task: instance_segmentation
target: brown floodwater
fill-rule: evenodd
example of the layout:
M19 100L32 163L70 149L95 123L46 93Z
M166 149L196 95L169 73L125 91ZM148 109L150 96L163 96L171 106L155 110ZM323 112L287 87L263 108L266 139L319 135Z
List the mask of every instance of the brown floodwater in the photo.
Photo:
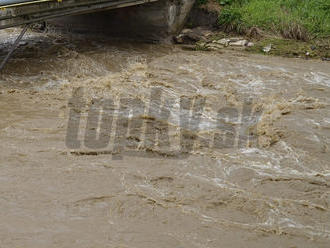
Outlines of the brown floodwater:
M179 46L147 44L111 40L91 34L80 35L50 31L46 34L29 31L0 77L0 247L164 247L330 247L330 63L317 60L291 59L261 55L252 55L243 51L225 50L221 52L188 51ZM106 147L94 148L86 142L85 134L94 130L86 129L89 107L96 99L112 99L114 104L111 114L113 125L108 135L110 140ZM72 105L68 104L76 87L83 88L85 106L75 113L81 113L79 133L80 146L75 148L68 146L67 137L73 137L67 130ZM189 99L202 109L197 127L183 126L179 116L190 111L180 109L181 99ZM4 55L21 29L0 30L0 55ZM126 114L130 123L142 123L138 128L130 124L130 133L121 135L126 142L119 159L115 149L117 132L128 125L124 120ZM125 113L119 104L123 98L139 100L148 107L133 104ZM169 114L167 118L150 114L148 109L157 109L160 103ZM159 138L154 145L149 135L157 132ZM192 143L190 150L182 152L181 147ZM182 129L186 132L185 139L180 140ZM205 99L205 105L197 99Z

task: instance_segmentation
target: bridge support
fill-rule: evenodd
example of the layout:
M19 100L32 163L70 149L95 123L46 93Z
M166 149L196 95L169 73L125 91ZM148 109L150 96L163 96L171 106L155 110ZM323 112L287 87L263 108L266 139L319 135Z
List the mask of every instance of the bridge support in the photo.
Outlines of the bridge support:
M159 1L151 3L135 6L112 10L86 14L82 15L65 17L55 20L56 24L64 27L70 30L80 32L91 32L107 34L118 37L126 37L136 39L155 41L164 40L180 31L193 5L195 0L159 0Z

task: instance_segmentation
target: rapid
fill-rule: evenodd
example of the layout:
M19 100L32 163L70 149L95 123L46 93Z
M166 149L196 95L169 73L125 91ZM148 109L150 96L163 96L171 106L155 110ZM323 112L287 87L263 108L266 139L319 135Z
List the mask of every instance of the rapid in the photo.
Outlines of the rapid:
M330 236L330 64L322 61L284 58L249 54L243 51L226 50L219 52L191 51L172 45L136 43L94 35L51 31L46 34L29 31L0 77L0 210L0 247L9 247L222 247L329 247ZM112 99L114 103L112 130L109 134L110 142L106 148L92 149L84 144L89 107L96 99ZM115 122L122 114L119 105L122 98L136 99L145 104L146 108L132 105L127 121L140 120L142 124L136 133L131 125L131 134L124 137L128 152L122 151L121 159L114 159L113 146L118 128L127 122ZM81 119L78 137L81 142L79 149L68 148L67 141L72 95L76 88L83 90L86 106L80 111ZM195 108L202 107L197 128L185 128L187 139L180 140L180 110L180 102L182 98L194 100ZM5 55L20 29L15 28L0 31L0 56ZM151 116L147 109L158 108L152 100L157 98L169 114L167 120L158 115ZM193 140L193 148L184 154L180 154L180 146ZM158 141L154 144L148 141L148 133L158 133ZM170 142L166 142L160 137L168 137ZM246 105L250 111L244 116ZM157 91L159 96L152 98Z

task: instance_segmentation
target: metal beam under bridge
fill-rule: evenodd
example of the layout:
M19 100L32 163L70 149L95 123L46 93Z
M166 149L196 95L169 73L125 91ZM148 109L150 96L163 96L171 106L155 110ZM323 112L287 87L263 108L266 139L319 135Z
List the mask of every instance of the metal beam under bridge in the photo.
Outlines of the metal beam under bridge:
M33 23L46 20L65 16L89 13L93 12L113 9L126 7L159 1L157 0L0 0L0 29L3 29L20 25Z

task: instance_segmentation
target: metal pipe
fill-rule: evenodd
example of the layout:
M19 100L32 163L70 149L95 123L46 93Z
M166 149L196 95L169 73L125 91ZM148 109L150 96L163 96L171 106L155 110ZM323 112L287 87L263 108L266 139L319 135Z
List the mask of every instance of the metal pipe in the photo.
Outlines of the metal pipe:
M12 54L18 45L23 36L27 30L27 29L29 25L30 24L26 24L20 34L15 41L10 50L2 62L0 66L0 71L2 71L2 70L6 64Z

